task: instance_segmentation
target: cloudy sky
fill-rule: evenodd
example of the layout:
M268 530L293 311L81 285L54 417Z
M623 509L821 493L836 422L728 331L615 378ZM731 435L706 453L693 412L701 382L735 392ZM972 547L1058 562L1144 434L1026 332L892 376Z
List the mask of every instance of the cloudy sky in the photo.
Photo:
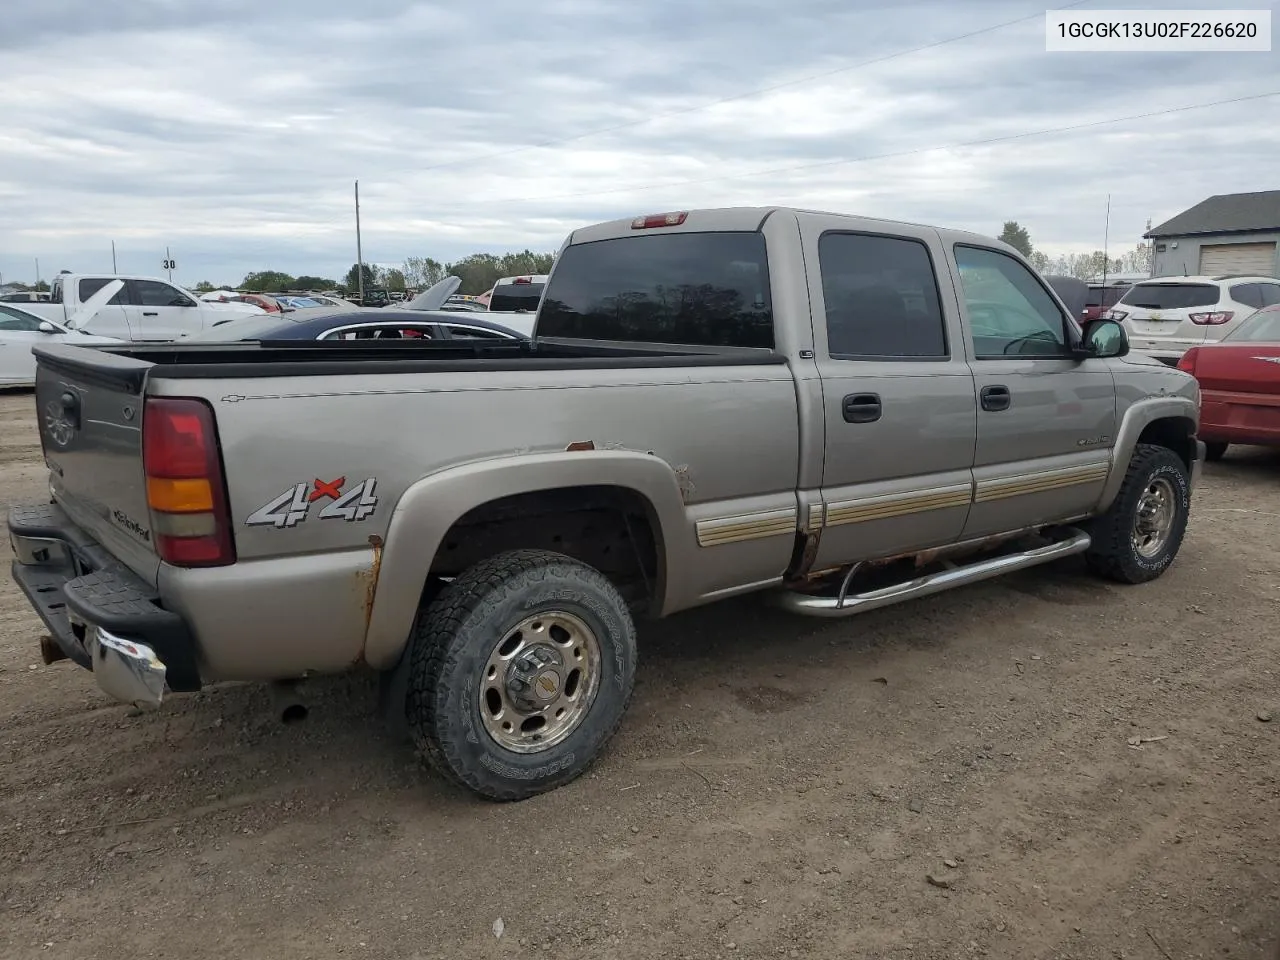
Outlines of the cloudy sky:
M1112 193L1112 243L1117 250L1137 242L1149 217L1157 223L1212 194L1280 188L1280 96L978 145L982 142L1280 90L1280 53L1116 54L1045 52L1044 0L963 0L883 3L866 0L573 0L454 2L299 0L7 0L0 12L0 277L31 282L38 257L42 273L110 270L113 239L121 271L159 275L166 244L174 251L179 282L237 282L251 269L340 276L355 259L351 181L360 178L365 259L391 266L412 255L448 260L476 250L553 249L574 226L614 217L708 205L785 203L997 232L1004 219L1018 219L1050 255L1101 246L1106 195ZM1125 0L1134 9L1269 7L1276 1ZM1121 7L1117 0L1092 0L1080 9Z

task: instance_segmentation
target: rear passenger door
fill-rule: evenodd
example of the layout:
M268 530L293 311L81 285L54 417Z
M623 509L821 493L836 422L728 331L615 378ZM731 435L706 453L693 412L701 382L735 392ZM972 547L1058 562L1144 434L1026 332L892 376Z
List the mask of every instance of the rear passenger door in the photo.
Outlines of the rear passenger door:
M129 312L127 281L107 303L81 329L92 334L116 337L127 340L138 339L138 331ZM65 304L68 319L80 307L116 277L84 277L79 280L76 292L76 304Z
M1039 276L1017 258L995 249L958 242L952 249L978 397L974 504L963 533L966 539L1082 516L1091 511L1103 492L1116 431L1115 388L1109 359L1079 359L1071 349L1080 334Z
M848 218L802 217L814 321L815 359L821 376L826 436L822 489L822 517L809 517L810 527L822 526L815 568L940 546L955 541L963 531L971 500L976 405L973 377L958 339L959 325L948 284L938 283L947 273L945 254L935 230L894 226L892 233L878 233L872 221L866 230L850 229Z

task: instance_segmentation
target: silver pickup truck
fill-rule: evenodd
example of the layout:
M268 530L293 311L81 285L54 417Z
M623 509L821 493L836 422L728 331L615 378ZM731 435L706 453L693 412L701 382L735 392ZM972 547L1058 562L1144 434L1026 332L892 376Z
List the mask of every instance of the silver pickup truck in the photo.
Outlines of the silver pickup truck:
M659 616L758 590L795 613L837 618L1077 553L1103 577L1134 584L1159 576L1175 559L1188 519L1191 485L1203 458L1196 381L1176 369L1129 353L1123 329L1104 319L1081 328L1045 282L1014 250L982 235L789 208L683 211L577 229L562 247L538 310L534 343L392 341L38 347L36 402L50 485L50 502L12 509L13 575L48 627L44 659L75 659L115 698L144 706L217 680L285 681L364 665L384 674L384 698L433 767L488 799L521 799L569 782L587 767L616 730L632 692L637 656L633 615Z

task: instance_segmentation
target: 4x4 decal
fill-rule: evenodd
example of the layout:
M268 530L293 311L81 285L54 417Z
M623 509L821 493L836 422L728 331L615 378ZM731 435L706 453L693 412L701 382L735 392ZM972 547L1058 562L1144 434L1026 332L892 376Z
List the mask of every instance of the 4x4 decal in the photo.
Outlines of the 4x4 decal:
M290 528L306 520L311 513L313 505L319 504L316 515L320 520L337 519L352 522L365 520L374 513L378 503L376 492L376 478L367 478L344 492L347 478L343 476L331 481L325 481L317 478L310 482L301 482L289 488L249 515L245 522L249 526L273 526L279 529Z

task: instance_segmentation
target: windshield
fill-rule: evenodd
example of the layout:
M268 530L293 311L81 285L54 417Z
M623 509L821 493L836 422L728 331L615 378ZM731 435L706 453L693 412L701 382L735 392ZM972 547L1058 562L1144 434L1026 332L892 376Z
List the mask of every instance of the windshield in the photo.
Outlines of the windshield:
M1137 307L1155 310L1168 310L1210 306L1217 303L1220 295L1218 286L1207 284L1171 283L1144 283L1134 286L1118 303Z
M1280 342L1280 307L1272 307L1258 312L1233 332L1223 339L1224 341L1243 342Z

